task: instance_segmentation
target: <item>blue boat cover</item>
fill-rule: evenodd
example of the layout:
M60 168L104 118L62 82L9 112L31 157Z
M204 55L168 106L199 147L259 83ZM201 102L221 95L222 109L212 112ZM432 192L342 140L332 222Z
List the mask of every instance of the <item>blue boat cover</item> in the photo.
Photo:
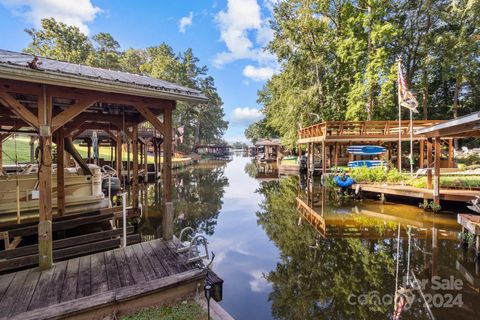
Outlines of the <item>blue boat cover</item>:
M359 155L377 155L386 152L386 148L382 146L364 145L357 145L359 146L353 145L355 146L348 146L346 151L350 153L350 154Z
M349 168L364 167L373 167L384 166L386 165L386 161L378 160L359 160L357 161L352 161L348 162L348 166Z

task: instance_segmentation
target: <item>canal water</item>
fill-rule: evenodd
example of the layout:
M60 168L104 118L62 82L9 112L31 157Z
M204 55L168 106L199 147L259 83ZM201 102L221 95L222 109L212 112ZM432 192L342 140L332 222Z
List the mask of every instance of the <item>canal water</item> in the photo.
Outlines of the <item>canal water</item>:
M185 217L175 222L175 232L177 236L183 227L189 226L208 238L210 251L216 253L212 269L224 279L223 300L220 304L236 319L397 319L480 319L480 269L471 251L465 251L461 241L462 234L453 214L431 214L413 206L368 200L348 199L324 190L318 181L296 176L279 176L273 166L256 166L249 157L234 157L231 162L213 161L199 164L176 173L174 201L176 215ZM145 241L161 235L161 215L158 186L152 183L142 192L144 212L139 228ZM297 209L299 201L313 210L318 218L313 225Z

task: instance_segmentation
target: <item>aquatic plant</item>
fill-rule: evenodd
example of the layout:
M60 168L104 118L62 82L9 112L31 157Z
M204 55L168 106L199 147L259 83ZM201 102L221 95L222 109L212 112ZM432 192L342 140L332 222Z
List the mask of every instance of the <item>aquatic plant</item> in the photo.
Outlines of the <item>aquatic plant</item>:
M427 211L439 212L442 208L441 205L437 204L436 205L434 201L429 201L426 199L424 199L424 201L420 203L419 204L419 208L421 208Z

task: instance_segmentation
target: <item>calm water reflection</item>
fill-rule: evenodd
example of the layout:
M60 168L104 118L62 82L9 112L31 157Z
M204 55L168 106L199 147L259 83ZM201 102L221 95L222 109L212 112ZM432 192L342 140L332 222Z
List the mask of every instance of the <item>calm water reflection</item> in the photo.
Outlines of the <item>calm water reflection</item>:
M238 319L392 319L394 305L375 301L365 304L359 296L370 293L369 297L392 297L395 291L398 224L400 228L399 265L399 284L407 273L410 232L410 270L419 279L430 279L435 275L447 280L451 276L462 281L462 290L433 291L427 283L425 291L427 298L441 293L435 304L460 294L464 306L452 308L432 308L435 319L477 319L480 312L477 272L472 253L465 254L459 240L460 229L452 215L433 215L409 205L386 204L365 200L336 205L316 182L292 177L273 179L276 171L271 167L255 167L248 158L235 157L232 162L203 164L178 173L175 178L175 203L177 215L183 213L187 219L176 225L176 236L182 227L191 226L209 237L210 249L216 254L214 269L225 281L223 307ZM158 236L161 229L161 214L157 208L158 192L156 185L150 185L144 193L144 216L139 228L146 239ZM326 228L318 230L301 218L297 210L297 197L302 199L324 218ZM401 319L428 319L428 313L417 293L417 299L407 311L405 307Z

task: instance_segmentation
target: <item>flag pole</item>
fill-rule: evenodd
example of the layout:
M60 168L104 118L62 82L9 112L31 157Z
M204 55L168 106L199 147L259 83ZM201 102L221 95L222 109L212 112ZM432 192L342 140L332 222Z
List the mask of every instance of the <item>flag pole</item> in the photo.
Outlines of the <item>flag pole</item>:
M413 163L414 165L413 156L413 112L410 108L410 160L409 158L410 166L410 173L412 177L413 175Z
M399 81L399 77L397 76L397 88L398 104L399 117L398 121L398 125L399 137L397 151L397 159L398 169L401 174L402 171L402 160L401 155L402 151L401 144L401 116L402 118L401 109L401 89ZM398 65L398 69L397 74L398 75L401 71L401 58L397 59Z

